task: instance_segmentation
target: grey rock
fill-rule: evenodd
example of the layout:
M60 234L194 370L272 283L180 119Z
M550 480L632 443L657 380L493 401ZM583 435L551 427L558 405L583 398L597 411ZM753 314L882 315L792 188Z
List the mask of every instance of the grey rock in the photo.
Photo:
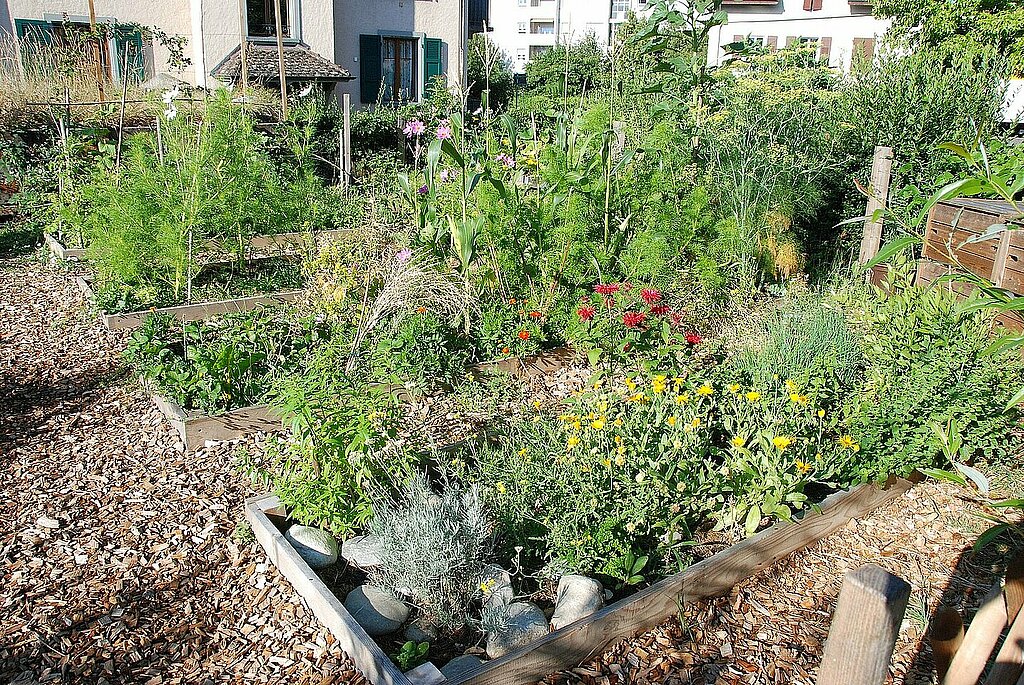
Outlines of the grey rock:
M397 631L408 618L410 613L410 608L404 603L389 594L369 585L362 585L349 593L345 599L344 606L369 635L374 636L386 635Z
M406 626L403 635L406 640L418 643L425 642L432 642L436 640L438 636L438 632L436 628L418 619Z
M432 663L428 661L405 673L406 677L415 685L439 685L445 682L446 679L443 673Z
M548 633L548 622L541 609L532 603L524 602L516 602L508 606L508 621L503 630L487 634L486 653L491 658L497 658L526 645L542 637Z
M455 680L471 670L476 668L484 663L480 658L474 655L464 655L452 659L448 664L440 669L445 678L450 681Z
M335 563L338 557L338 545L336 539L327 531L313 527L295 524L285 532L284 536L311 568L316 569L324 568Z
M551 628L556 630L596 612L604 606L603 588L600 582L582 575L570 575L563 576L559 581L556 597L555 610L551 620Z
M341 548L341 556L349 563L363 570L368 570L380 566L381 562L379 555L380 544L378 538L372 535L354 537L344 541Z
M514 595L509 572L494 564L487 564L482 572L480 581L485 607L500 605L511 605Z

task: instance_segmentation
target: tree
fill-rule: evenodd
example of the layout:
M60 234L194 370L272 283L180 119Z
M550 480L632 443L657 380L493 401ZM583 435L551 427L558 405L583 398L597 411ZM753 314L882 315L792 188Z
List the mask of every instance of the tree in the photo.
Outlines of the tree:
M527 88L535 94L563 97L577 96L584 92L590 92L607 86L610 69L610 64L608 59L592 32L576 43L569 45L559 45L531 60L526 66Z

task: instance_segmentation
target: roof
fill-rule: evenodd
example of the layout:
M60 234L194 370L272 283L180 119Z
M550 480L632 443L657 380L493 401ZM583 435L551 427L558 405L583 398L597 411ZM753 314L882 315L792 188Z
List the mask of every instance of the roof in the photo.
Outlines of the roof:
M298 45L287 45L283 47L286 78L290 81L337 81L350 80L354 78L348 71L306 47ZM248 78L251 83L263 83L278 82L279 76L278 53L276 44L248 43L246 52ZM240 46L236 46L213 70L211 75L222 81L234 83L239 81L241 69Z

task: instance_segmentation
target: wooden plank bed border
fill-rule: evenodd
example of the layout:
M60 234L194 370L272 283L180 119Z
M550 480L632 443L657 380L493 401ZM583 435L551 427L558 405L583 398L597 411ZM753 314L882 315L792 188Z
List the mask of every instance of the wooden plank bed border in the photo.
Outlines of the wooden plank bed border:
M797 521L779 523L637 593L558 630L521 649L483 664L448 685L523 685L537 681L553 673L579 665L620 640L651 629L678 614L680 608L703 599L723 595L740 582L844 527L851 520L868 514L905 493L920 477L915 474L911 479L891 478L883 484L865 484L831 495ZM378 657L379 646L362 643L366 632L350 630L351 617L333 594L330 603L318 593L326 588L321 582L308 597L314 573L298 556L265 515L269 512L282 516L286 513L275 496L265 495L246 502L246 514L254 528L269 525L278 536L270 540L268 530L255 533L278 568L308 602L316 615L329 627L359 667L375 685L393 685L401 681L389 680L385 673L390 664L386 656ZM290 557L278 548L282 544L288 547ZM277 560L287 558L285 569ZM374 660L382 657L387 663Z
M110 314L100 311L100 320L109 330L125 330L138 328L142 325L146 317L152 314L168 314L181 321L196 321L227 313L251 311L263 306L271 306L295 301L306 292L302 289L295 289L264 295L183 305L117 314ZM94 294L88 282L79 276L76 281L84 296L91 302Z
M270 235L255 235L250 239L249 247L256 250L271 248L277 251L283 251L288 248L299 248L304 246L306 233L300 232L290 232ZM83 260L86 256L86 248L69 248L63 245L55 236L47 232L44 235L44 240L51 253L59 260ZM315 232L314 236L318 238L322 236L337 239L344 237L350 233L351 229L331 229L323 231ZM216 240L209 243L210 248L215 250L220 246Z

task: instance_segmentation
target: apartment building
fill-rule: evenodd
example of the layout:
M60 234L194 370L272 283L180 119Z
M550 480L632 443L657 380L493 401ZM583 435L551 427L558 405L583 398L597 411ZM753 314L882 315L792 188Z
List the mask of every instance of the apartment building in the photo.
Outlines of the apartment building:
M184 51L191 64L184 71L172 75L195 86L208 87L239 81L241 73L241 49L245 46L249 81L278 86L276 11L280 13L285 56L285 74L290 85L319 84L337 92L351 93L354 103L365 103L419 100L433 77L443 75L453 84L464 80L469 17L467 0L207 0L166 0L143 2L132 0L94 0L95 22L116 26L103 48L103 66L114 81L126 76L143 82L167 70L168 51L159 41L148 40L130 24L152 27L188 39ZM35 46L64 39L67 33L86 29L90 22L90 0L0 0L0 31L5 27L18 38L23 58Z
M649 0L490 0L489 13L490 38L511 57L514 70L518 73L523 73L528 62L557 44L577 42L588 35L593 35L599 44L606 48L610 45L618 26L625 21L630 11L641 12L648 10Z
M889 26L889 21L872 17L870 1L865 0L724 0L721 7L728 13L728 23L713 30L709 37L709 63L719 65L726 55L723 45L747 39L774 49L796 43L814 44L819 57L833 67L849 71L855 53L860 53L869 58L873 56L876 44Z

